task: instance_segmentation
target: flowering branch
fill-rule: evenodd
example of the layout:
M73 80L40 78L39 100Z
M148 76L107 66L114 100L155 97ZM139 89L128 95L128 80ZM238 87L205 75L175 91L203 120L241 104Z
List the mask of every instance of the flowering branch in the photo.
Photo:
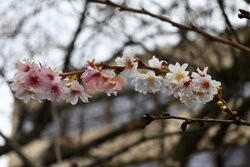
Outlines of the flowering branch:
M228 124L232 124L241 125L250 126L250 122L248 122L244 120L240 119L236 121L234 120L223 120L219 119L205 118L191 118L176 116L170 115L156 116L149 114L147 114L143 116L144 124L145 122L144 127L148 125L153 121L155 120L168 119L184 120L185 122L182 123L181 128L183 131L185 130L187 125L190 124L195 123L195 122L200 124L203 125L205 124L203 123L217 123Z
M138 63L138 69L145 69L154 71L156 74L157 75L165 75L168 71L169 73L169 70L167 66L163 66L161 67L165 70L163 70L156 68L145 65L141 60L137 59ZM107 69L116 70L118 74L119 73L125 69L125 67L117 66L111 66L104 63L99 63L101 64L97 64L97 66L102 68L103 69ZM79 76L83 73L85 72L86 68L84 68L84 69L76 71L64 73L63 73L58 74L63 78L65 78L69 76L77 75Z
M161 92L169 90L169 94L172 94L182 102L188 105L192 103L201 103L205 104L215 99L217 100L217 105L228 114L231 120L224 122L227 123L233 123L241 125L247 125L247 123L239 118L237 111L232 111L222 97L222 92L221 83L215 80L207 73L209 67L205 67L203 71L197 68L197 72L193 72L189 76L189 71L185 71L189 64L185 63L181 65L178 62L174 65L170 64L167 66L162 63L168 64L166 61L161 61L154 56L148 61L148 65L146 65L130 50L125 50L122 57L119 57L115 59L117 66L112 66L102 63L95 63L95 61L89 61L83 70L67 73L63 73L61 70L53 71L49 68L45 68L31 60L25 59L24 62L18 62L17 66L20 70L15 75L14 82L10 85L17 98L22 99L27 103L31 98L40 101L44 99L52 101L59 101L64 100L74 105L77 103L79 98L86 103L91 96L86 93L84 89L92 89L105 92L109 96L112 94L117 95L117 91L122 89L126 77L127 85L127 89L133 89L138 92L143 94ZM194 122L201 122L204 120L198 119L179 118L180 119L185 119L186 124ZM218 120L210 119L206 119L206 121L213 122L218 122ZM172 117L162 117L168 119L178 118L170 116ZM140 72L140 68L145 71Z
M118 8L122 11L126 11L134 13L138 13L140 14L147 15L160 20L166 22L170 23L172 26L189 31L192 31L200 34L206 37L211 40L231 46L239 49L246 52L246 53L250 53L250 48L247 47L241 44L234 41L218 37L215 36L204 31L193 25L189 26L178 23L173 21L166 17L152 13L142 8L143 9L139 9L131 8L115 3L108 0L89 0L89 2L97 3L106 5Z
M207 74L207 66L202 72L198 67L197 72L193 72L191 76L189 76L189 71L185 71L188 66L187 62L181 66L178 62L174 65L170 64L169 66L163 65L163 63L167 64L167 61L161 61L154 56L148 61L148 65L146 65L130 50L125 50L122 57L116 58L117 66L112 66L102 63L95 63L95 61L89 61L83 70L67 73L63 73L61 70L53 71L49 68L45 68L31 60L25 59L24 62L18 62L17 66L20 70L15 75L14 82L10 85L17 98L22 99L27 102L31 99L35 99L39 101L46 99L52 101L58 101L65 100L72 104L76 104L78 100L78 96L83 102L88 102L88 100L91 96L86 93L84 89L93 89L106 92L109 97L112 94L117 95L117 90L121 90L125 79L127 80L127 88L132 89L144 94L150 93L163 92L168 88L173 95L187 105L191 103L206 103L213 100L214 96L221 97L221 93L218 94L218 89L222 84L214 79L213 81L211 76ZM140 69L147 70L147 73L140 73ZM85 84L85 88L79 81L79 78Z

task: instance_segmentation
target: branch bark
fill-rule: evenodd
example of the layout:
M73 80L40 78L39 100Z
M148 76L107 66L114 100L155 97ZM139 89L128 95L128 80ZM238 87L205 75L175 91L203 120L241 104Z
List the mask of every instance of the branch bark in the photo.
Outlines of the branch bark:
M35 167L35 164L25 155L24 154L21 150L18 144L13 141L5 136L0 130L0 135L5 141L8 146L12 148L11 149L15 151L22 160L23 161L23 165L26 167Z
M173 26L183 30L192 31L202 35L213 41L225 44L235 48L237 48L247 53L250 53L250 48L247 47L237 42L230 40L218 37L217 37L202 30L195 26L191 25L189 26L178 23L173 21L166 17L152 13L144 9L139 9L131 8L112 2L108 0L89 0L89 2L103 4L117 8L118 8L122 11L126 11L134 13L137 13L150 16L157 19L161 20L161 21L170 23Z
M145 124L145 126L151 123L152 121L166 119L173 119L186 121L182 124L182 128L184 130L187 128L183 127L184 126L188 125L186 124L198 123L202 124L207 123L217 123L228 124L232 124L241 125L250 126L250 122L248 122L244 120L240 119L236 121L234 120L224 120L220 119L204 118L191 118L176 116L170 115L156 116L149 114L147 114L143 116Z

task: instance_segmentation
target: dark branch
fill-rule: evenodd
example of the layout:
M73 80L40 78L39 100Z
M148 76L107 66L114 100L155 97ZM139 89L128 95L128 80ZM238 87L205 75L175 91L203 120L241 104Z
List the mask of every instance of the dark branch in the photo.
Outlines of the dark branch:
M250 12L242 9L239 9L240 13L239 15L238 13L238 17L241 19L245 18L246 19L250 19Z
M84 22L86 13L87 12L88 0L86 0L84 5L85 5L82 13L81 14L80 18L79 19L79 24L70 43L68 46L67 51L65 58L64 65L64 70L67 71L68 71L68 67L70 63L70 59L73 52L75 48L75 44L76 40L82 29L82 26Z
M181 127L184 131L185 130L187 125L190 124L195 123L195 122L200 124L203 125L205 123L215 123L230 124L234 124L241 125L250 126L250 122L245 121L240 119L236 121L234 120L223 120L219 119L205 118L189 118L177 116L167 115L160 116L156 116L148 114L147 114L143 116L143 119L146 127L150 123L155 120L170 119L182 120L185 121L184 124L183 123Z
M234 36L238 43L239 42L240 44L240 40L237 33L234 29L225 11L224 7L225 5L224 4L224 0L217 0L218 3L224 18L227 25L230 30Z
M15 151L22 160L24 165L24 166L29 167L35 167L34 163L25 156L21 150L18 144L13 141L5 136L0 130L0 135L5 141L8 146L12 148L11 149Z
M173 21L166 17L152 13L144 9L139 9L131 8L112 2L108 0L103 1L101 0L89 0L90 2L102 4L106 4L106 5L118 8L122 11L128 11L133 13L137 13L150 16L154 18L158 19L162 21L170 23L173 26L184 30L191 31L198 33L204 36L213 41L225 44L239 49L244 51L248 53L250 53L250 48L247 47L237 42L230 40L218 37L217 37L206 32L192 25L190 26L184 25Z

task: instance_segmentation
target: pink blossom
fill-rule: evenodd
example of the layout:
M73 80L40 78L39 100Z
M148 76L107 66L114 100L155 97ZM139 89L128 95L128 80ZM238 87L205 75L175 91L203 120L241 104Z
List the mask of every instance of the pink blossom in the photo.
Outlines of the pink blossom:
M59 75L52 71L50 67L48 68L41 68L41 75L45 77L43 78L49 82L57 82L61 80L61 77Z
M24 72L28 72L31 68L32 69L38 70L40 68L38 64L36 63L31 59L28 59L26 58L22 61L24 62L19 61L16 63L16 67L22 71Z
M121 57L116 58L115 60L118 66L125 67L125 68L119 75L119 76L124 77L134 77L138 76L139 72L137 70L138 66L138 62L136 62L135 58L135 54L130 50L126 50L123 52L123 56Z
M66 98L65 96L65 92L67 88L65 87L64 86L62 82L52 82L45 88L44 93L42 93L44 97L42 98L47 99L52 101L56 101L58 102Z

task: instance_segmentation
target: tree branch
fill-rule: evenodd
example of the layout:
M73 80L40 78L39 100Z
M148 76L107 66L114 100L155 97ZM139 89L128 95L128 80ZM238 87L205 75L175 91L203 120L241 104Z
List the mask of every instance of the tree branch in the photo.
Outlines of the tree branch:
M19 146L19 145L10 139L8 138L0 131L0 135L5 141L8 146L12 148L11 149L15 151L22 160L24 165L24 166L29 167L35 167L35 164L24 155Z
M168 71L169 73L169 70L167 66L164 67L167 69L163 70L156 68L145 65L142 61L138 59L137 61L138 63L138 69L145 69L154 71L156 74L157 75L161 75L159 74L165 75ZM116 66L112 66L102 63L97 66L101 67L103 69L107 69L116 70L118 73L124 70L125 68L126 67ZM76 75L80 76L83 72L84 74L85 68L82 70L76 71L63 73L59 74L60 76L64 78L68 76Z
M213 41L225 44L239 49L246 52L246 53L250 53L250 48L247 47L237 42L230 40L218 37L217 37L202 30L197 27L193 26L194 25L189 26L178 23L173 21L166 17L152 13L144 9L139 9L131 8L112 2L108 0L103 0L105 1L99 0L89 0L89 2L103 4L114 7L118 8L122 11L128 11L133 13L137 13L150 16L154 18L158 19L162 21L170 23L173 26L184 30L191 31L198 33L204 36Z
M111 154L103 157L99 159L98 159L92 163L87 166L88 167L94 167L103 164L105 162L110 160L127 151L133 147L145 142L156 139L163 138L176 135L180 135L184 133L181 131L176 131L178 132L173 132L165 133L148 137L143 137L136 141L126 146L121 148L121 149L115 151ZM195 129L197 130L188 131L188 133L190 133L198 131L200 129Z
M68 71L68 66L70 62L70 59L74 49L75 49L75 44L76 40L82 29L82 26L84 22L86 13L87 12L88 0L86 0L84 4L84 8L79 19L79 24L70 43L68 46L66 55L65 56L64 66L64 70Z
M190 118L177 116L167 115L160 116L156 116L149 114L147 114L143 116L144 124L145 122L144 127L148 125L153 121L155 120L170 119L182 120L184 121L182 125L181 126L182 129L185 130L187 125L187 124L198 123L202 125L205 123L217 123L228 124L232 124L241 125L250 126L250 122L248 122L244 120L240 119L236 121L234 120L223 120L219 119L205 118Z
M234 29L225 11L224 7L225 5L224 4L224 0L217 0L218 3L222 13L224 17L225 21L229 28L232 33L236 39L239 44L240 42L240 40L237 33Z

